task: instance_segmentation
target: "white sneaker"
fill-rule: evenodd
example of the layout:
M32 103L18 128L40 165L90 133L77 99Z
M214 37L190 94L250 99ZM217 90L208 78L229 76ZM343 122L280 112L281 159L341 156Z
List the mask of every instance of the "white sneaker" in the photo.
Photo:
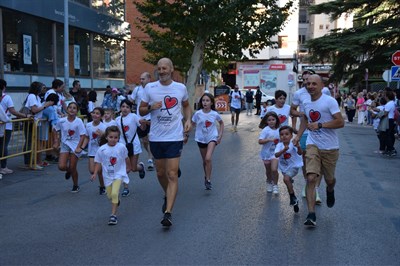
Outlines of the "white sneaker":
M279 193L279 189L278 185L273 185L273 193L274 195L278 195Z
M1 168L0 170L0 174L9 174L13 173L13 170L9 169L7 167L5 168Z
M319 195L318 189L317 188L315 192L316 194L316 204L320 205L322 202Z
M147 170L152 171L154 170L154 164L152 159L149 159L147 163Z
M267 191L268 193L272 193L273 191L273 184L272 183L268 183L267 181Z

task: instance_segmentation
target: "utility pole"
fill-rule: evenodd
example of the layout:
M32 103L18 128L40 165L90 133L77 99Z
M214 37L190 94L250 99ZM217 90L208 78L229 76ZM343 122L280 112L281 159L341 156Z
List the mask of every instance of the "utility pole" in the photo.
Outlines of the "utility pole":
M64 84L68 91L69 88L69 17L68 4L68 0L64 0Z

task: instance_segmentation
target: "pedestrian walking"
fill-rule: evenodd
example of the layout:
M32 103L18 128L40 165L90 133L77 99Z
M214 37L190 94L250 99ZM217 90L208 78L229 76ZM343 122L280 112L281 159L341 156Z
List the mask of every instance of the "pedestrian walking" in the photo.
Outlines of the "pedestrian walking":
M132 112L133 103L128 100L122 100L120 107L121 112L120 116L116 118L116 123L121 133L121 138L118 140L127 147L129 160L130 164L130 168L132 172L139 172L139 176L142 180L145 176L145 167L143 162L138 162L139 155L142 151L139 139L137 135L137 128L141 126L138 116ZM124 187L123 191L121 195L124 197L129 196L130 192L129 190L128 183L124 182Z
M207 191L212 189L211 179L212 165L212 156L216 146L220 143L222 138L224 127L224 123L219 113L215 111L215 100L213 96L209 93L205 93L199 100L199 107L198 111L194 114L192 118L193 126L196 126L195 137L195 141L197 142L200 152L202 158L204 174L204 184ZM217 122L220 125L217 129Z
M239 116L242 109L243 101L244 97L239 90L239 88L237 84L235 84L234 89L234 91L231 91L229 95L229 99L231 116L231 126L232 124L231 131L232 131L236 132L239 119Z
M67 107L67 117L63 117L57 122L53 136L54 137L53 146L56 149L60 148L60 153L58 165L59 170L66 171L65 178L67 181L72 175L73 186L71 192L76 193L80 191L80 188L78 182L78 176L77 165L79 158L82 154L83 148L82 146L84 142L86 131L83 122L77 115L79 111L79 105L75 102L71 102ZM60 142L60 137L61 139L61 145Z
M99 142L106 129L105 125L101 120L104 115L104 109L100 107L95 107L90 114L92 118L92 122L86 123L86 137L85 144L81 145L84 147L88 144L88 166L90 174L93 175L95 170L95 163L94 159L97 151L99 148ZM101 167L98 172L99 188L99 195L105 195L106 191L104 182Z
M260 115L261 113L261 107L262 93L258 85L257 88L255 95L256 105L256 115Z
M245 95L246 109L246 114L248 115L252 115L253 104L254 98L254 92L250 89L252 88L248 88Z
M294 131L292 127L288 126L283 126L279 128L280 142L276 145L275 152L275 157L279 158L278 166L283 176L283 180L287 188L289 194L290 204L294 208L294 212L299 212L298 200L295 194L293 185L294 181L294 177L298 174L299 170L303 165L302 154L303 152L298 142L296 146L292 143L293 135Z
M140 106L140 115L144 116L150 113L152 122L149 134L150 148L155 159L157 175L160 184L165 194L162 210L164 215L161 221L162 225L168 227L172 225L172 212L178 189L178 173L179 165L183 144L184 135L190 131L191 127L191 117L192 113L189 103L187 90L184 84L176 82L172 79L172 74L174 70L172 61L168 58L163 58L158 61L157 68L159 79L158 81L147 84L145 93ZM184 123L181 122L184 118Z
M344 126L344 121L336 100L332 97L322 93L323 81L319 75L312 75L308 77L307 86L307 90L310 96L310 101L304 107L304 116L301 120L301 125L297 136L294 138L293 142L296 146L300 140L302 135L306 128L309 130L306 145L306 171L307 181L306 194L308 213L305 223L306 226L316 226L316 215L315 211L316 197L315 191L318 180L324 173L327 197L326 203L329 208L333 207L335 203L334 187L336 182L335 173L336 163L339 156L339 139L335 130Z
M119 194L121 183L124 182L129 183L128 173L130 170L130 164L128 155L128 151L125 145L120 142L119 141L121 133L117 126L111 126L106 129L105 134L102 136L100 144L102 146L98 149L94 158L95 166L94 171L90 178L92 182L101 171L103 175L106 188L107 197L111 200L112 207L111 210L111 214L109 218L108 225L115 225L118 223L117 214L117 210L120 203Z
M147 170L151 171L155 169L154 168L153 156L150 149L149 144L148 133L150 132L151 122L151 118L150 114L143 116L140 115L139 110L140 104L143 98L145 91L145 87L151 80L151 75L147 72L143 72L140 77L140 85L135 88L130 96L133 102L136 103L137 108L136 113L141 121L141 125L145 127L144 131L140 127L136 130L141 144L146 151L148 156L147 165Z
M262 119L259 127L262 128L259 138L258 143L262 146L260 154L260 157L263 162L266 172L266 184L268 193L279 194L278 179L278 174L277 170L278 164L278 160L275 156L275 150L276 146L279 142L279 128L280 124L279 119L277 114L273 112L268 112Z

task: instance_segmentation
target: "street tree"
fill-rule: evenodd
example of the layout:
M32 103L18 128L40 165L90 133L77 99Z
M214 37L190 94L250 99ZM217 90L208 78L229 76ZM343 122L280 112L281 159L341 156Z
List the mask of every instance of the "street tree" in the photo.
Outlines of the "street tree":
M270 38L275 35L282 29L284 23L291 11L292 0L288 0L285 5L279 6L275 0L180 0L173 1L160 0L156 1L133 1L142 16L138 20L137 27L148 35L148 39L139 40L148 53L145 61L155 64L160 57L170 57L173 61L176 69L187 74L186 85L192 100L194 95L195 85L199 78L202 69L210 71L218 68L230 61L235 61L244 59L243 49L247 49L250 56L255 57L264 47L276 45Z
M338 81L344 80L347 81L347 85L352 86L362 81L365 76L366 69L371 73L382 73L382 70L390 67L391 63L391 54L400 48L400 2L396 0L337 0L317 5L311 6L309 10L311 14L330 14L332 21L342 16L354 15L353 23L353 27L349 29L337 29L333 30L328 34L322 37L313 39L307 42L311 56L310 58L311 62L333 63L331 80Z

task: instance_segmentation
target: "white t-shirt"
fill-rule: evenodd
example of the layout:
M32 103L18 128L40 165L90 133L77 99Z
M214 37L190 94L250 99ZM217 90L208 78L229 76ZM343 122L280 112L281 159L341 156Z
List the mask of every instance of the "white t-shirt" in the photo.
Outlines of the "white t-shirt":
M49 89L45 94L44 99L46 100L49 95L52 94L57 94L59 98L59 100L56 106L56 108L57 114L61 114L62 112L62 104L65 100L65 98L63 94L61 93L56 92L53 88Z
M88 148L88 156L95 156L97 151L99 147L99 142L101 135L99 135L95 132L98 130L102 131L104 135L104 133L106 129L106 126L101 122L96 126L93 125L93 122L90 122L86 124L86 135L87 135L89 139Z
M117 126L117 125L116 121L112 119L113 120L107 121L109 122L103 121L102 123L107 127L105 128L112 126Z
M264 144L262 144L262 146L260 154L260 158L263 160L268 160L275 159L275 148L276 146L279 142L279 129L272 129L268 126L266 126L261 132L259 136L259 140L269 138L267 139L272 139L276 140L274 142L270 142L270 141Z
M212 141L217 141L218 135L218 129L216 123L222 120L221 116L216 111L212 110L208 113L204 113L203 110L199 110L197 111L196 111L192 118L192 121L197 124L196 125L195 137L195 141L202 143L207 144Z
M230 95L231 99L231 103L230 106L236 109L241 109L241 103L243 98L244 100L244 95L239 91L231 91Z
M151 125L149 135L149 140L154 142L171 141L183 141L182 104L184 101L188 101L188 93L184 84L173 81L172 83L166 86L163 85L158 81L146 84L145 93L142 101L151 104L162 101L162 107L159 109L151 111Z
M290 114L290 106L286 104L284 104L282 108L277 107L276 104L267 108L267 112L274 112L277 114L280 121L280 126L283 126L288 125L289 118Z
M125 145L128 141L128 143L132 142L132 138L135 136L134 141L133 139L134 149L134 154L140 154L142 151L140 143L139 137L136 133L138 129L136 128L140 126L139 118L136 114L132 113L129 113L128 115L122 118L122 116L117 117L115 121L117 125L121 132L119 142ZM123 133L123 130L125 133L127 141L126 143ZM121 123L121 117L123 124L124 128L122 128Z
M128 156L128 152L124 144L118 143L114 146L110 146L107 144L102 145L97 151L94 160L96 163L100 163L102 166L102 172L104 179L105 186L110 186L114 180L121 179L124 183L129 184L129 179L128 175L126 171L126 159Z
M12 115L9 110L9 108L13 108L14 106L13 102L10 96L8 95L3 94L2 98L1 103L0 103L3 108L3 109L10 121L11 121L11 117ZM12 130L12 122L8 122L7 124L6 122L5 129L8 130Z
M40 97L33 94L29 94L27 98L27 100L25 106L26 107L30 110L32 111L32 106L41 107L42 105L40 98ZM33 115L37 119L41 119L42 117L42 112L44 111L41 111Z
M377 130L380 122L380 118L379 117L375 117L373 120L373 127L376 131ZM380 105L380 106L375 107L380 111L384 111L384 106ZM374 114L378 114L380 112L377 112L373 111Z
M86 135L86 130L83 122L80 118L76 117L71 123L68 119L68 117L62 117L64 118L60 118L55 126L55 130L61 132L61 142L67 145L74 152L78 145L79 144L80 138L82 135Z
M95 107L96 107L94 102L92 101L88 101L88 110L89 114L92 112Z
M136 114L140 117L138 118L143 119L150 120L151 115L150 114L150 113L144 116L140 116L139 110L140 106L141 103L145 93L145 88L144 88L141 86L137 86L133 91L130 97L131 97L132 100L135 101L136 105L137 105L137 109Z
M394 115L395 109L396 108L395 101L393 100L391 100L387 102L384 108L385 112L388 112L388 119L394 119Z
M290 142L289 145L289 149L285 152L279 157L279 162L278 166L280 171L284 173L293 168L299 168L303 166L303 163L302 156L297 153L298 151L297 147L294 146L292 142ZM284 148L284 144L281 142L277 144L275 149L275 153L282 151Z
M340 112L337 101L332 97L322 94L320 98L315 101L311 101L305 104L304 109L309 123L315 122L322 123L328 122L333 120L333 115ZM335 129L322 128L317 130L308 132L307 142L306 143L307 145L312 144L316 145L319 149L328 150L339 149L339 140Z

